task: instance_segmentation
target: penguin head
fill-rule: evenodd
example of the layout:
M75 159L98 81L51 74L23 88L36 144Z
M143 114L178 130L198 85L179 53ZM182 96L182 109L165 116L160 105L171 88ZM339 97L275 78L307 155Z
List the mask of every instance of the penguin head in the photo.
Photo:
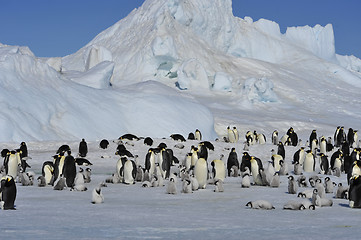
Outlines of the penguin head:
M293 179L295 178L291 175L292 176L288 176L288 179L291 181L295 180Z
M252 207L252 202L251 201L247 203L246 206L248 207Z
M299 208L299 210L305 210L306 209L304 205L302 203Z
M315 205L311 204L309 207L310 210L315 210Z

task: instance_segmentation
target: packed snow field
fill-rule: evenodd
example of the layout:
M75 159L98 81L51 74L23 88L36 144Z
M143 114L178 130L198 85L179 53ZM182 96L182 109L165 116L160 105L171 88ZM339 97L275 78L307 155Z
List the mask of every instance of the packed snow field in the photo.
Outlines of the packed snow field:
M38 187L36 180L33 185L27 186L17 183L16 211L1 211L1 219L7 219L0 224L1 236L8 238L47 239L61 239L65 238L92 239L114 238L123 239L143 239L154 238L167 239L222 238L233 239L258 237L265 239L313 238L324 239L353 239L358 236L359 210L350 208L348 199L335 198L337 187L331 193L327 193L325 198L331 199L333 203L331 207L322 207L316 206L315 210L292 211L283 209L285 204L292 200L300 202L304 200L288 192L288 176L280 176L280 186L276 187L254 185L253 177L249 178L253 184L248 188L242 188L242 176L224 178L224 192L216 192L212 177L208 181L206 188L197 190L192 193L182 193L182 183L179 165L172 166L171 172L177 172L176 194L166 194L169 179L164 179L164 186L154 187L142 187L142 181L131 185L120 183L108 183L101 190L105 201L101 204L92 204L92 190L108 179L112 179L112 174L116 172L116 164L120 157L115 154L118 144L112 140L106 150L99 148L99 141L89 141L87 159L94 165L88 166L77 166L77 170L91 168L91 182L85 184L87 191L71 191L69 187L61 191L53 190L53 186ZM50 161L60 146L65 144L69 145L75 158L78 152L79 142L27 142L29 157L27 161L31 168L26 169L35 173L35 179L41 174L43 162ZM212 161L224 155L223 161L225 166L232 147L237 151L239 163L243 155L246 130L239 129L240 139L236 144L220 140L211 142L214 146L214 151L208 150L208 168L212 176ZM164 143L174 151L174 156L178 158L181 164L193 146L198 146L200 141L190 139L185 142L175 141L169 138L155 139L152 148ZM278 147L271 142L271 133L264 133L267 139L267 143L250 145L246 152L261 159L266 170L269 166L273 149L277 151ZM136 157L135 161L143 167L145 166L145 158L150 146L145 145L142 139L138 141L123 141L124 146ZM322 180L322 184L327 176L334 182L347 186L346 174L342 173L340 177L332 175L319 174L320 168L318 159L315 172L303 173L307 180L307 187L298 187L297 192L313 189L308 182L309 178L317 174ZM303 146L307 149L306 142L310 136L298 134L301 141L299 146L285 146L285 161L288 167L288 174L297 178L301 175L294 175L292 162L294 153ZM248 201L267 200L274 206L274 210L255 210L246 206ZM1 148L16 149L20 145L13 143L2 143ZM331 156L336 149L326 155ZM326 137L334 135L330 132Z

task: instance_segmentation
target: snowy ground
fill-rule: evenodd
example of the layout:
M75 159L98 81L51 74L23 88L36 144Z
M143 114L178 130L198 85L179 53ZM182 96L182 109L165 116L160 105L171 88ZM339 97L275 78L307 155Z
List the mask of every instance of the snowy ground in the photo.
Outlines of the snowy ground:
M92 162L92 180L87 186L89 191L79 192L65 190L56 192L52 187L24 186L17 184L18 193L16 201L16 211L0 211L0 231L1 239L99 239L109 238L124 239L273 239L308 239L312 238L323 239L355 239L359 236L360 210L348 208L348 200L333 198L334 194L327 194L327 198L332 198L334 206L301 211L290 211L281 209L287 201L297 199L296 195L287 194L287 177L282 175L280 188L272 188L261 186L252 186L248 189L241 188L241 178L225 178L224 193L213 192L215 185L207 185L206 189L189 194L180 193L181 181L177 183L178 195L169 195L165 193L167 187L142 188L140 182L134 185L110 184L102 189L105 199L103 204L91 204L91 190L115 171L115 165L118 159L114 154L116 145L112 142L106 153L112 158L100 158L104 153L98 146L98 142L88 142L89 152L87 159ZM49 160L61 144L69 144L75 155L79 142L28 142L29 155L33 158L28 161L37 176L41 174L42 163ZM226 162L230 148L236 147L239 159L243 150L243 143L234 144L214 141L215 151L210 151L208 164L224 153ZM163 142L173 149L175 156L182 160L192 145L196 145L198 141L187 141L183 150L172 147L178 142L168 139L155 139L154 147ZM250 154L262 158L264 165L271 158L271 149L276 147L269 143L265 145L255 145L250 147ZM275 206L275 210L253 210L245 206L249 200L267 199ZM144 145L141 140L132 145L127 145L127 149L139 156L139 162L143 165L148 146ZM286 147L286 161L291 169L292 155L299 147ZM346 175L340 177L330 176L334 182L346 184ZM3 144L1 148L18 148L17 144ZM306 139L307 135L298 137ZM270 133L265 133L268 138ZM242 131L240 136L244 136Z

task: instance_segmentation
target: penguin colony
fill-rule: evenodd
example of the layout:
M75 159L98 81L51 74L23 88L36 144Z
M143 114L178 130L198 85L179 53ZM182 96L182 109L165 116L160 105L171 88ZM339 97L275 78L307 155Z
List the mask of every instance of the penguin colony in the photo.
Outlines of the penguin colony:
M283 209L292 210L316 209L320 207L330 207L334 204L332 198L344 199L351 208L361 208L361 162L360 157L361 147L355 130L351 129L346 133L343 127L337 127L333 137L317 137L317 130L312 131L308 140L303 144L292 127L280 138L277 129L272 133L268 145L265 133L260 134L255 131L247 131L244 137L244 141L240 141L240 134L236 127L228 126L224 138L215 142L224 142L221 156L214 156L215 145L211 142L202 140L201 132L197 129L194 134L190 132L187 139L180 134L173 134L169 137L174 141L174 146L169 146L162 141L155 147L155 141L149 137L142 138L131 134L125 134L113 142L103 139L99 144L99 149L108 150L115 143L114 154L110 156L102 155L98 158L109 158L109 161L114 161L114 172L91 191L90 203L96 204L105 202L102 189L109 183L131 185L136 184L142 187L164 187L166 194L184 194L193 193L201 189L209 189L218 194L227 191L227 178L239 178L239 188L267 187L274 188L280 187L280 181L288 182L288 188L285 194L293 194L295 199L284 203ZM73 156L71 149L68 145L61 145L49 159L43 162L41 173L38 177L38 187L51 187L55 190L62 190L67 189L71 191L84 192L88 190L88 185L91 181L92 163L87 159L88 149L87 142L83 138L79 144L78 154ZM23 141L18 149L13 150L5 149L1 151L3 162L0 170L1 184L0 193L1 209L16 209L17 185L32 186L36 173L26 170L32 167L27 163L32 159L28 155L27 145ZM255 209L264 209L271 210L275 208L267 199L251 199L243 206ZM268 158L251 155L252 149L255 145L273 146ZM139 142L148 147L143 159L133 154L131 150ZM347 175L347 186L331 181ZM192 144L185 155L178 155L181 149L187 150L188 144ZM96 159L92 159L95 165Z

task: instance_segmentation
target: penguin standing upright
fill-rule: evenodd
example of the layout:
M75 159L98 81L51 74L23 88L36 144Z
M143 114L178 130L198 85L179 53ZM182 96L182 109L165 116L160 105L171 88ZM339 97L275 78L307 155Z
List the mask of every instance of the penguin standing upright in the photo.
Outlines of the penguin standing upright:
M191 152L192 153L191 160L191 168L193 168L198 160L199 158L198 152L198 148L193 146L192 145Z
M207 161L203 158L199 158L196 164L195 163L194 172L195 178L196 178L199 184L199 188L201 189L205 189L207 184L208 174L208 170Z
M292 175L288 177L289 181L288 182L288 193L291 194L296 194L297 192L298 186L297 188L297 183L293 176Z
M227 129L227 136L228 142L233 143L235 143L237 139L237 138L234 131L228 126Z
M248 167L249 171L251 168L251 162L250 164L251 157L248 152L243 152L242 158L241 160L241 164L240 168L241 172L244 172L246 167Z
M21 158L27 158L28 156L28 150L27 146L25 142L21 142L19 150L21 151Z
M333 169L337 168L341 170L342 172L343 166L343 160L342 162L343 154L342 152L339 148L339 150L333 153L331 157L330 163L331 169Z
M88 152L88 148L87 143L84 138L83 138L79 144L79 156L82 157L86 157L86 156Z
M344 127L342 126L338 129L335 142L335 146L338 147L342 145L346 140L346 135L344 131Z
M147 153L145 159L145 172L146 170L151 177L154 173L155 169L155 156L154 149L152 148L150 148Z
M307 154L306 154L304 162L303 167L304 172L314 172L315 170L315 157L311 150L307 150Z
M69 155L65 157L64 161L63 174L66 179L66 185L71 188L73 187L75 178L77 173L76 165L74 157L69 153Z
M5 210L9 210L10 209L15 210L15 201L17 193L16 185L13 176L9 175L8 175L1 179L1 186L0 190L1 196L1 209Z
M239 170L239 163L237 153L235 149L236 148L232 148L229 154L227 162L227 170L228 176L231 176L231 170L233 166L236 166Z
M255 184L258 185L263 185L263 182L260 173L260 169L263 169L262 161L258 158L254 158L256 157L252 156L250 161L251 165L251 171L253 178Z
M287 134L289 137L291 141L291 145L293 146L297 146L298 142L298 137L296 133L292 127L287 131Z
M309 142L310 146L309 146L312 150L312 145L311 145L313 140L315 139L317 142L317 132L315 128L313 131L312 129L312 131L309 138Z
M302 147L294 153L293 158L293 164L297 162L301 165L304 163L305 153L304 147Z
M280 141L278 144L277 154L282 156L283 159L285 159L285 149L283 143Z
M175 180L172 176L169 180L168 185L167 183L166 193L169 194L177 194L177 189L176 185Z
M161 169L163 178L165 179L169 179L171 164L172 166L172 161L171 156L170 156L168 151L165 148L161 149L159 157L160 155L161 162L159 162Z
M213 177L213 178L215 181L219 180L224 181L226 172L225 165L223 161L219 159L216 159L211 162Z
M195 140L201 141L202 139L202 135L199 129L196 129L195 132L194 137L195 135Z
M54 166L53 162L49 161L45 161L43 164L42 169L42 175L45 179L46 186L47 185L53 185L55 180L54 171Z
M328 157L323 153L321 153L320 156L320 170L321 174L328 174L329 172L329 164Z
M5 171L6 175L10 175L11 176L15 179L17 177L18 171L18 167L21 162L20 163L18 156L17 158L16 153L15 151L11 151L9 152L8 152L4 162Z
M274 130L272 134L272 143L273 145L277 145L279 141L278 140L278 131L276 130Z
M361 208L361 177L359 176L354 176L350 179L349 194L349 206L352 208Z
M134 161L129 159L125 159L127 160L124 162L122 167L120 171L122 172L123 179L123 183L128 184L133 184L135 183L135 179L137 170L136 165Z
M320 153L326 154L327 150L327 141L325 137L323 135L320 140L319 147Z

